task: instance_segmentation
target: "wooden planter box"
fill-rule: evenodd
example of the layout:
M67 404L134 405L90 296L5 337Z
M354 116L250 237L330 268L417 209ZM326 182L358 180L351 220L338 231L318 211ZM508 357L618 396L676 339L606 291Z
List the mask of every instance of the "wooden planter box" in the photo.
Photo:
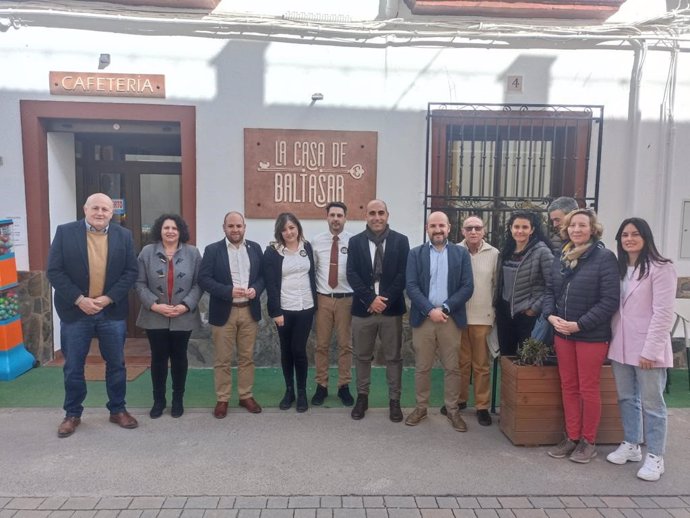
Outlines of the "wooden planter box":
M501 357L501 368L500 429L514 445L536 446L556 444L562 440L564 432L564 419L561 395L560 380L557 366L521 366L513 363L513 358ZM602 367L601 380L602 414L596 443L601 444L613 444L623 441L623 433L614 378L610 365L606 365Z

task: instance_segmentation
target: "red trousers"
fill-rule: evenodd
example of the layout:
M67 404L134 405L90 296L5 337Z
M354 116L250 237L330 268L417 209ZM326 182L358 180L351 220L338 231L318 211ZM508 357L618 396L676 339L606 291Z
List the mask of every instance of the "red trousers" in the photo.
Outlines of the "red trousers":
M608 342L585 342L566 339L559 336L554 336L554 344L558 360L558 366L560 378L567 436L572 440L577 441L582 437L592 444L595 442L601 417L601 406L600 383L601 367L606 357L608 350Z

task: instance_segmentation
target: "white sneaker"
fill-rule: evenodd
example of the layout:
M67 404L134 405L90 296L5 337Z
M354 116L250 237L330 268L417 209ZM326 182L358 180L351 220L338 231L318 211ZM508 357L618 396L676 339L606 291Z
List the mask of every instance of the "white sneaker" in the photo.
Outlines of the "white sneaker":
M637 473L637 477L643 480L650 481L657 481L664 472L665 471L663 457L648 453L643 466Z
M641 450L639 445L623 441L616 450L610 453L606 458L607 461L618 465L622 465L629 461L636 462L642 460Z

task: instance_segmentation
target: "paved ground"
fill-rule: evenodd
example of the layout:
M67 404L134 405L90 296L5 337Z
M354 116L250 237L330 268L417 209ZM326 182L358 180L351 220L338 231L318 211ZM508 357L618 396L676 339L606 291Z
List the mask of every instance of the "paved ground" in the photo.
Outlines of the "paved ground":
M354 517L571 518L690 518L690 409L670 409L670 429L665 476L657 483L642 482L634 476L639 465L614 466L603 459L615 446L600 446L600 454L589 466L548 458L545 448L513 447L495 426L479 427L472 411L465 413L470 428L467 433L455 432L437 411L415 428L389 422L386 410L371 410L363 421L354 422L346 409L313 409L304 414L274 410L255 416L234 408L225 420L215 420L208 410L188 410L180 420L167 415L153 422L144 409L132 409L142 425L136 430L123 430L108 422L106 410L87 409L75 436L65 439L55 437L62 413L53 409L0 409L0 518L74 518L233 517Z

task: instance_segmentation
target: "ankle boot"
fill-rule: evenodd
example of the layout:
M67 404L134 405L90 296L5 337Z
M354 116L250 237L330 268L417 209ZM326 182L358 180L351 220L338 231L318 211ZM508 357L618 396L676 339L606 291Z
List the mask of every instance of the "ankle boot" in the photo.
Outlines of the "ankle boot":
M149 414L151 419L155 419L160 418L167 404L165 397L155 396L154 394L154 402Z
M351 417L356 420L361 420L365 415L366 410L368 410L368 394L358 394L356 402L353 408L351 413Z
M298 389L297 393L296 408L297 412L302 413L308 411L308 402L306 393L306 389Z
M294 387L288 387L285 392L284 396L278 405L281 410L287 410L291 408L292 404L295 400L295 394Z
M182 416L184 412L183 401L183 392L181 393L173 393L173 396L171 408L171 416L174 418L178 418Z

